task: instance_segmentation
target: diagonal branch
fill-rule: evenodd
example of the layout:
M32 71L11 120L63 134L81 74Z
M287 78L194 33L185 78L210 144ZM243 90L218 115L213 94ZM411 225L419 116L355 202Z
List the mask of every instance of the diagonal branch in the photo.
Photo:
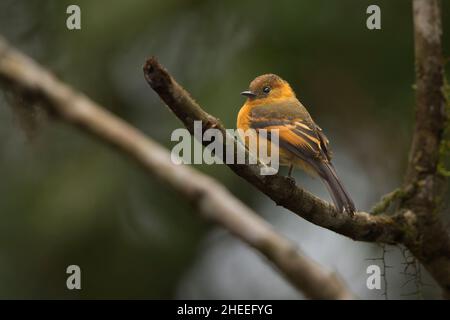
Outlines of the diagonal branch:
M200 216L224 228L265 256L292 284L309 298L324 299L351 299L352 295L336 275L325 270L315 262L305 256L289 241L275 232L270 225L228 192L223 186L213 179L187 166L177 166L171 162L169 152L135 128L58 80L47 71L11 47L0 37L0 80L31 104L36 100L43 103L51 112L67 123L77 126L80 130L88 132L100 140L113 145L117 150L135 160L148 174L171 187L188 200Z
M284 207L303 218L317 225L339 233L355 240L394 243L401 242L404 235L399 223L406 218L402 215L398 215L391 217L384 215L373 216L363 212L357 212L354 217L336 212L334 207L295 185L291 179L277 175L273 176L259 175L258 165L227 164L232 170L272 199L275 203ZM144 74L147 81L167 105L183 123L189 131L193 132L194 121L202 121L203 129L216 128L221 130L225 136L225 129L218 119L204 111L190 96L169 74L159 63L155 58L149 58L144 67Z

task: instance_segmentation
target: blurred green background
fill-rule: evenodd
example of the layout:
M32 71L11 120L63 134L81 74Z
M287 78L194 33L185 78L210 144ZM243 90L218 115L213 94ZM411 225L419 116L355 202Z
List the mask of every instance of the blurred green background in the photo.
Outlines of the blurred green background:
M320 0L316 1L209 1L163 0L97 1L25 1L1 0L0 5L0 35L53 71L57 76L125 119L168 148L172 130L181 126L143 80L142 65L148 56L155 55L206 110L219 118L230 128L234 128L236 115L244 100L239 94L255 76L265 73L276 73L288 80L301 100L332 141L338 170L359 208L368 210L379 197L401 183L408 152L414 113L414 67L411 1ZM236 279L233 271L253 270L254 263L262 263L258 257L244 266L236 262L230 266L224 266L234 256L209 243L210 238L232 239L198 219L186 203L169 189L153 181L134 164L90 136L36 113L36 128L24 122L2 92L0 99L0 298L226 298L241 297L298 298L297 294L282 280L261 290L272 271L264 270L243 288ZM326 264L331 260L350 264L336 268L361 297L382 298L381 294L365 290L365 259L380 255L378 247L346 240L344 248L359 247L357 257L340 249L333 250L334 241L318 247L322 234L330 234L277 208L224 166L195 166L223 182L234 194L277 226L316 259ZM418 297L407 293L415 289L402 287L401 260L396 253L389 262L401 269L392 272L389 291L393 297ZM80 265L82 272L82 291L67 291L65 270L70 263ZM380 5L382 29L371 31L366 28L366 8L371 4ZM66 7L77 3L81 9L81 30L70 31L66 27ZM444 51L448 60L450 50L450 2L443 1ZM297 182L328 199L323 187L297 172ZM230 290L210 280L219 279L234 284ZM435 286L423 289L425 297L435 297ZM276 224L280 216L289 216L289 223ZM297 239L299 233L308 238ZM215 253L205 258L205 252Z

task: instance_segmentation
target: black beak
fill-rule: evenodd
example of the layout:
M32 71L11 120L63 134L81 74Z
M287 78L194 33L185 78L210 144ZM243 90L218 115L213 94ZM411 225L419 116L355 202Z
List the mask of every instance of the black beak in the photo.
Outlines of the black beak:
M249 98L250 98L256 97L256 94L249 90L241 92L241 95L243 95Z

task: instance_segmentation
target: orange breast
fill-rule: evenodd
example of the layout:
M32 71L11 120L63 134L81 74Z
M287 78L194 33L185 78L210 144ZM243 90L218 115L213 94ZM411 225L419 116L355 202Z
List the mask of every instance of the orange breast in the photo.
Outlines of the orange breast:
M237 127L238 129L247 130L249 127L249 115L251 108L251 106L250 105L246 103L241 108L238 114L237 121Z
M268 142L268 156L273 151L270 149L275 149L279 154L279 160L281 166L288 166L292 164L294 166L302 169L314 177L316 175L314 170L310 166L295 155L289 151L282 149L270 147L272 143ZM249 114L253 106L252 103L245 103L241 108L238 114L237 121L237 128L245 131L251 128L250 127ZM248 148L248 140L241 136L241 139ZM258 154L258 147L251 153ZM257 145L259 145L259 140L262 137L257 137Z

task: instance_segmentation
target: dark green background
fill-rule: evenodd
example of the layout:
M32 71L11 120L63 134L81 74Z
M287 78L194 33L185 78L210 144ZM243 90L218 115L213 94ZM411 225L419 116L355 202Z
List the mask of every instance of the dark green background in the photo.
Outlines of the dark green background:
M236 115L244 100L239 94L255 76L264 73L276 73L288 80L312 115L329 136L335 151L339 171L360 208L367 210L382 195L401 183L407 157L413 122L414 94L414 66L411 3L405 0L389 1L332 0L309 1L184 1L180 0L82 1L22 1L2 0L0 4L0 35L50 69L59 77L134 125L165 146L171 147L170 133L181 124L164 106L144 81L141 67L148 56L155 55L207 111L218 117L230 128L234 128ZM135 164L89 136L63 124L38 116L37 121L27 122L2 96L0 102L0 298L170 298L187 296L177 294L180 282L202 254L205 234L211 229L171 190L149 179ZM269 217L279 210L224 166L195 166L221 181L239 198L256 210L264 209ZM65 268L71 264L81 265L83 291L68 291L65 286ZM66 27L66 6L77 3L81 8L82 31L69 31ZM366 28L366 7L377 3L382 9L382 30L371 31ZM450 49L450 2L443 1L444 23L444 51L448 60ZM378 247L366 246L367 258L379 255ZM358 184L361 180L370 186L370 192L358 193ZM345 169L346 158L358 164L359 170ZM366 261L359 260L354 263L364 277ZM202 297L235 297L231 294L206 293ZM393 289L398 297L412 290L397 287ZM299 243L311 256L318 249ZM312 226L294 218L291 224L302 224L308 228ZM402 279L399 271L392 271L392 277ZM357 293L364 297L373 297L365 290ZM343 251L337 259L351 259ZM402 259L392 258L400 269ZM427 295L432 298L435 292L432 286ZM233 278L233 273L215 276ZM300 184L305 176L298 174ZM219 251L215 259L222 259Z

